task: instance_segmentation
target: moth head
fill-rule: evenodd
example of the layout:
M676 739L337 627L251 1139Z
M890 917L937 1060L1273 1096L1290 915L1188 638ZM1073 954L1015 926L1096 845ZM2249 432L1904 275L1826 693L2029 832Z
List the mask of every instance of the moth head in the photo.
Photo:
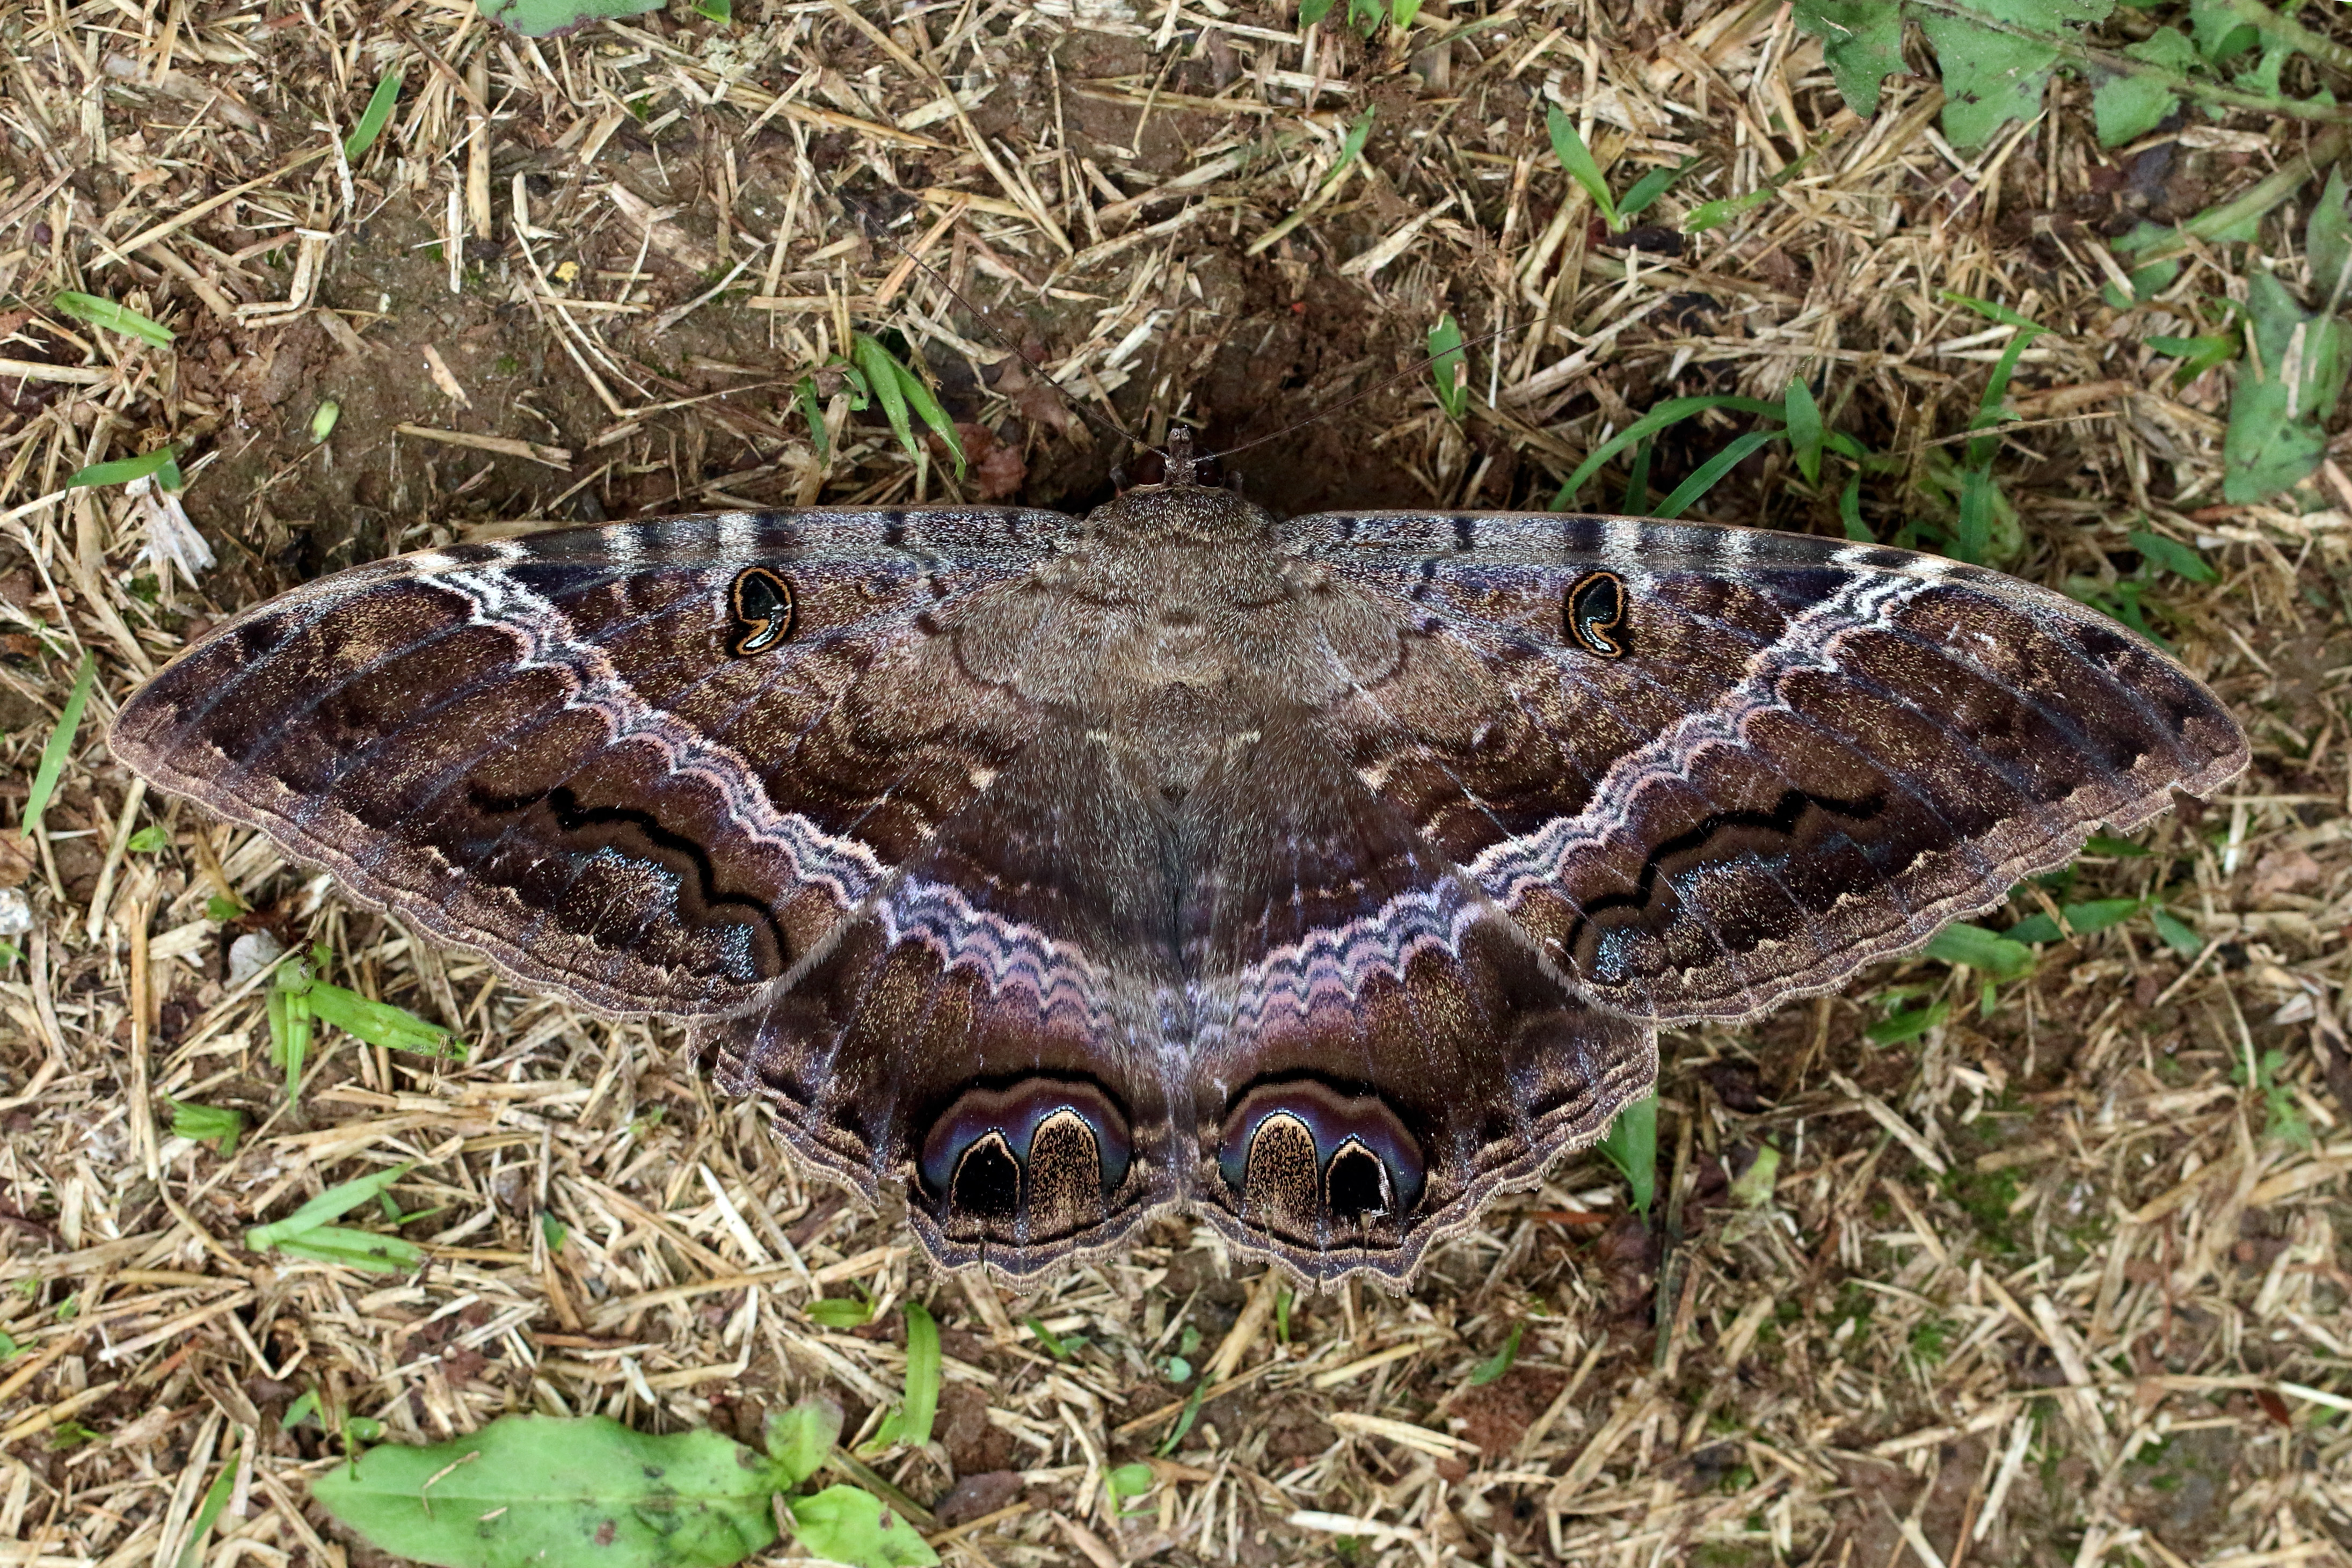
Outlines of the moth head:
M1078 1239L1107 1221L1133 1162L1133 1141L1127 1119L1103 1091L1089 1082L1031 1077L1004 1086L967 1089L930 1126L919 1148L918 1171L929 1216L946 1239L963 1248L1023 1249Z
M1318 1248L1355 1244L1375 1231L1394 1231L1412 1214L1425 1185L1426 1166L1418 1143L1393 1110L1377 1094L1349 1094L1316 1080L1265 1084L1243 1096L1225 1119L1218 1156L1219 1172L1238 1203L1243 1220L1289 1240Z

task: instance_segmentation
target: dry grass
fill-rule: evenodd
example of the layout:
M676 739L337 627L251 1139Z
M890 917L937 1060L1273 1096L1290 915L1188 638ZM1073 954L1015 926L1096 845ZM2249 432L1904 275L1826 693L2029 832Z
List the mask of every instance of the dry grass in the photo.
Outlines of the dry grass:
M178 1564L197 1498L226 1464L234 1489L203 1562L365 1561L305 1499L333 1445L278 1417L303 1393L420 1441L526 1408L753 1431L763 1408L821 1389L870 1420L899 1385L898 1301L924 1299L948 1327L941 1440L887 1473L926 1503L968 1479L934 1536L953 1563L1487 1563L2352 1564L2352 1380L2346 1226L2352 1082L2338 1019L2352 915L2345 686L2352 485L2336 467L2278 507L2217 506L2221 381L2174 390L2145 337L2216 329L2244 247L2200 250L2164 301L2121 318L2099 304L2101 226L2129 210L2179 217L2246 187L2294 151L2305 128L2243 113L2110 157L2095 150L2079 84L1972 153L1941 143L1928 80L1896 80L1874 122L1857 121L1777 3L1431 5L1453 40L1407 57L1244 0L975 0L855 14L842 0L739 0L731 28L672 15L538 43L490 32L456 0L16 0L0 14L0 679L13 821L83 648L98 657L98 695L42 831L1 867L30 910L0 988L1 1564ZM1909 482L1964 424L2004 339L1943 293L1995 298L2059 329L2027 352L2000 470L2026 535L2016 570L2113 581L2132 526L2201 547L2224 580L2160 591L2183 654L2241 706L2258 756L2233 795L2155 829L2152 857L2088 861L2076 896L2166 888L2206 946L2186 963L2137 921L2062 946L1979 1017L1972 984L1922 960L1747 1030L1670 1040L1662 1124L1675 1182L1667 1275L1599 1162L1581 1158L1443 1251L1413 1294L1288 1301L1178 1227L1027 1301L922 1271L900 1226L799 1182L746 1106L715 1102L667 1029L591 1021L355 914L253 841L143 796L102 745L112 707L208 619L320 570L526 519L946 493L952 479L836 402L830 457L813 452L789 385L862 322L896 327L1001 450L970 489L1083 504L1120 455L1012 377L969 314L843 214L872 213L975 296L1013 305L1068 387L1157 437L1179 413L1230 443L1405 367L1439 308L1506 334L1476 364L1501 405L1457 433L1415 377L1236 464L1275 505L1539 504L1580 453L1661 396L1816 382L1836 423L1903 462L1864 497L1882 534L1923 502ZM331 947L337 979L456 1025L477 1049L454 1071L335 1040L290 1107L268 1065L258 993L224 983L227 938L256 926ZM1605 248L1543 147L1544 98L1577 110L1616 178L1696 154L1708 162L1653 215L1756 187L1809 147L1819 156L1774 198L1670 257ZM431 1263L415 1279L373 1277L243 1251L242 1231L330 1185L399 1161ZM156 507L67 476L171 438L187 443L188 507L222 560L193 580L152 559ZM1752 460L1708 500L1716 517L1834 530L1836 508L1773 457ZM108 296L177 328L169 350L82 327L47 308L60 287ZM164 1096L246 1108L258 1126L230 1160L173 1135ZM1862 1034L1897 985L1961 1003L1919 1041L1879 1048ZM392 129L353 168L333 148L388 68L406 72ZM1254 243L1310 198L1364 108L1380 110L1366 162L1273 246ZM1106 1502L1105 1467L1146 1457L1158 1485L1126 1520ZM1658 489L1729 437L1727 425L1661 444ZM1169 1455L1180 1352L1213 1386ZM1780 1175L1761 1207L1725 1191L1769 1141ZM877 1326L828 1332L804 1309L867 1291ZM256 914L223 930L205 901L231 886ZM2232 1080L2269 1050L2284 1059L2272 1092ZM1517 1324L1517 1364L1473 1382Z

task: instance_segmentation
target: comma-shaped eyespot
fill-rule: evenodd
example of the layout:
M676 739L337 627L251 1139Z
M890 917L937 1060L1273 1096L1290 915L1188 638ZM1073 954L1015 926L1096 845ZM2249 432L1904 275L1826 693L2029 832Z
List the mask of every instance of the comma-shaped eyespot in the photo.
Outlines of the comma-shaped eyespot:
M1570 639L1587 652L1602 658L1619 658L1630 651L1624 626L1627 611L1627 593L1622 579L1607 570L1588 572L1571 584L1563 596L1563 621Z
M1132 1138L1127 1121L1107 1094L1089 1083L1034 1077L1003 1088L968 1089L933 1124L919 1151L919 1172L945 1235L955 1241L1028 1247L1079 1233L1103 1222L1132 1162Z
M748 656L767 651L791 638L796 617L796 602L789 581L762 567L744 569L734 580L730 592L730 605L738 633L731 651L738 656Z
M1351 1242L1383 1220L1394 1225L1413 1210L1425 1184L1425 1165L1418 1143L1386 1103L1374 1094L1350 1095L1314 1080L1264 1084L1243 1096L1225 1120L1219 1154L1220 1170L1227 1186L1239 1197L1243 1218L1292 1240L1319 1247Z

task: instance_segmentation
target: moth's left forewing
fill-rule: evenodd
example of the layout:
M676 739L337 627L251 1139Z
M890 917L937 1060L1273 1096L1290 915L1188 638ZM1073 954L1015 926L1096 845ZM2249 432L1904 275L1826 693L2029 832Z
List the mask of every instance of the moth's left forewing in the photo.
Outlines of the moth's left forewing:
M1653 1020L1747 1016L1790 995L1836 985L1862 963L1924 943L1944 921L1996 904L2019 878L2065 861L2101 822L2134 827L2165 809L2175 789L2208 793L2245 766L2243 732L2210 692L2160 651L2089 609L2000 574L1893 549L1708 525L1539 514L1373 514L1314 517L1293 525L1300 555L1392 611L1406 628L1392 669L1362 664L1358 699L1337 721L1392 788L1412 789L1428 831L1597 1002ZM1484 685L1483 723L1446 722L1464 682Z

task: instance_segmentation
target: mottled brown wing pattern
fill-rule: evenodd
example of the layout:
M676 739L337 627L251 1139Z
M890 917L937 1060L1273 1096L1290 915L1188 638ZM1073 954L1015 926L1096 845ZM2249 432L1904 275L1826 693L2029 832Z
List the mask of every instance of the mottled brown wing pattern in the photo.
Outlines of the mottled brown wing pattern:
M2159 651L2092 610L2003 575L1932 557L1811 538L1638 519L1526 514L1349 514L1296 521L1297 548L1344 586L1401 609L1391 640L1334 643L1359 685L1332 721L1354 766L1372 777L1596 1004L1655 1022L1749 1016L1790 996L1835 986L1864 963L1923 944L1947 920L1996 904L2021 877L2063 862L2102 822L2130 829L2166 808L2175 789L2208 793L2245 766L2246 739L2214 696Z

